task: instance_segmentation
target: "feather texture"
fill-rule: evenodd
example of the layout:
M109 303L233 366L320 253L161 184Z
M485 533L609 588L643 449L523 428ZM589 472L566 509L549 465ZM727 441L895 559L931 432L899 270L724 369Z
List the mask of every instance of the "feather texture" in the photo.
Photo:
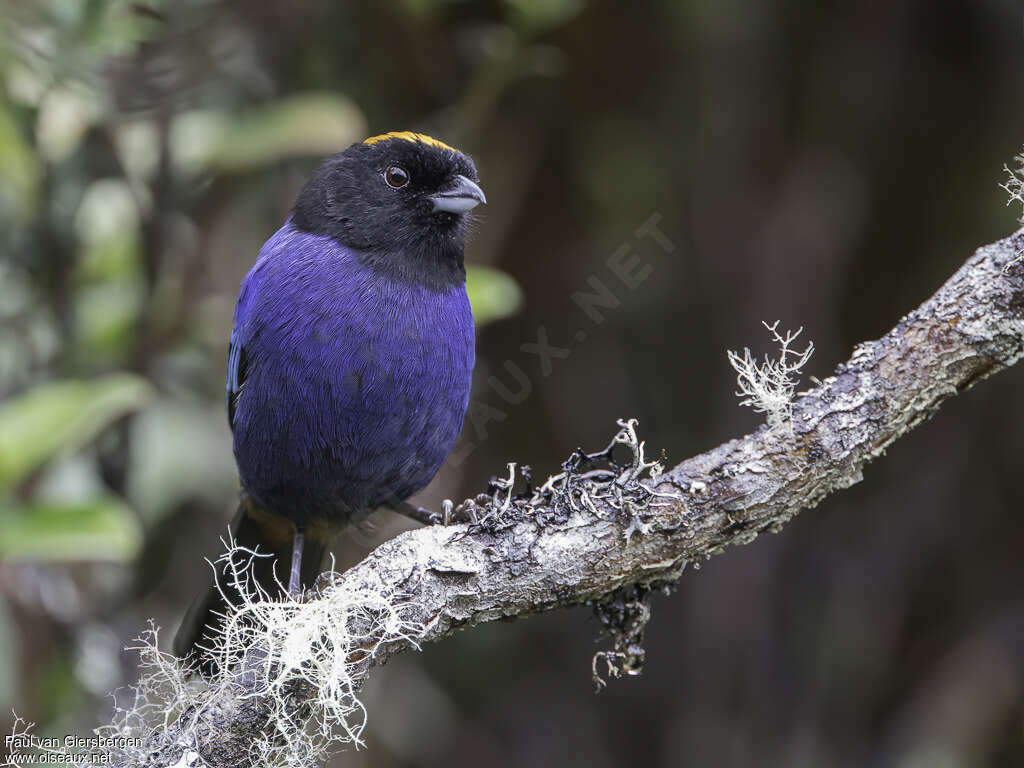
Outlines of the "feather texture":
M318 519L340 524L362 518L378 505L405 499L428 484L450 451L461 428L469 397L474 355L473 317L463 282L438 288L382 277L376 268L330 237L299 231L288 222L265 244L253 269L244 281L236 309L227 382L236 457L244 490L259 504L302 524ZM244 381L239 373L244 359Z

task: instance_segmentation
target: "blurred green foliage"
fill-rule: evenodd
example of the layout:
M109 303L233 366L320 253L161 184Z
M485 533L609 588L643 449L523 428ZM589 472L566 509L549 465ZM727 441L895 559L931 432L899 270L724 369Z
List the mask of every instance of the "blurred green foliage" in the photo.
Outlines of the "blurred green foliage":
M130 510L121 502L115 499L99 499L87 504L71 504L41 503L23 507L6 507L0 514L0 557L11 560L69 561L90 560L128 560L137 555L141 538L138 526Z
M368 135L368 119L342 81L275 91L245 29L226 4L209 0L12 0L0 4L0 563L50 566L37 585L48 611L65 618L78 615L77 585L82 573L103 574L103 563L121 563L123 573L149 579L162 561L161 533L181 510L199 506L218 530L237 495L237 480L223 405L225 351L238 282L255 260L260 243L283 222L300 183L319 160ZM498 268L469 266L468 284L478 327L516 312L522 300L517 283ZM72 650L67 649L34 676L42 710L55 714L77 707L90 676L77 680ZM0 688L17 690L11 611L0 611ZM525 8L516 18L535 29L534 16L554 20L562 11ZM434 14L439 6L429 2L413 13ZM72 580L58 566L85 569ZM479 92L485 103L492 99L487 86ZM0 706L18 703L0 693Z
M471 265L467 271L467 291L473 308L474 318L478 327L512 315L519 308L522 301L522 293L516 282L503 271L491 267Z
M243 113L227 122L210 158L210 165L217 171L231 172L263 167L271 163L297 157L328 156L364 137L367 129L365 119L357 106L345 98L326 93L316 94L309 93L282 99L273 104Z
M25 504L14 498L18 484L44 464L81 448L109 425L152 400L153 390L143 378L129 374L114 374L87 380L67 380L39 385L0 406L0 558L15 560L128 560L136 554L141 540L136 519L124 503L97 489L68 500L43 501L46 485L37 485L35 492L22 493L31 499ZM80 496L98 496L82 504Z
M141 377L128 374L119 374L83 381L65 380L36 387L0 407L0 490L9 490L28 473L59 453L75 450L120 416L137 409L151 398L152 390Z
M675 461L757 425L736 406L725 348L742 348L766 317L808 328L820 377L862 339L876 337L944 280L973 248L1010 231L999 169L1020 149L1024 60L1017 2L838 3L568 0L0 0L0 711L14 707L58 733L88 731L111 688L135 678L134 656L122 650L151 616L169 632L210 575L206 564L236 500L237 481L223 405L226 344L239 283L319 158L370 132L423 129L473 154L489 198L470 244L468 286L480 333L475 398L483 407L467 425L468 458L447 465L423 503L476 492L511 459L552 470L574 447L603 445L617 416L637 416L647 442ZM587 680L593 625L568 612L477 629L379 670L366 688L371 750L343 756L344 766L587 765L1023 765L1021 600L1020 371L1012 370L958 398L850 489L775 537L715 559L656 607L647 674L593 698ZM595 278L619 288L606 262L623 244L654 273L592 326L572 298ZM351 562L400 524L384 513L335 548L341 564ZM547 368L523 348L541 329L570 355ZM509 360L530 378L514 406L491 385L510 371ZM634 232L653 213L674 247L670 254Z
M189 306L188 265L174 265L176 248L188 248L212 195L230 180L328 156L366 135L367 123L360 108L341 92L297 92L251 105L190 98L124 108L126 69L111 78L103 68L114 61L127 68L134 53L166 32L162 3L139 4L112 0L47 0L41 3L14 2L0 11L3 31L0 64L0 222L6 234L0 304L0 388L7 400L0 409L0 556L64 560L129 558L138 550L138 519L152 524L190 498L220 503L233 492L233 471L224 423L204 404L212 372L194 368L210 366L210 336L228 338L228 313L216 313L217 328L200 328ZM469 267L469 289L478 326L511 315L521 302L515 281L495 267ZM83 449L94 458L76 470L90 476L88 498L44 502L50 480L44 469ZM129 430L119 433L128 455L116 488L100 480L95 441L125 417L141 411ZM531 29L550 25L578 10L578 2L549 6L517 2L517 13ZM201 24L211 5L188 3L190 22ZM160 91L175 71L152 74ZM134 94L150 103L153 94Z

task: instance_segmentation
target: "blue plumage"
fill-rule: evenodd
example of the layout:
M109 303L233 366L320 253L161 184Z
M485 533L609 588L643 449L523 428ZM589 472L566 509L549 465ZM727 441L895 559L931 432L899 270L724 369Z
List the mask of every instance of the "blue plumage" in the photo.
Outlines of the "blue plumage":
M429 483L453 447L467 410L474 359L473 317L466 292L463 250L470 210L485 200L471 159L449 146L421 134L402 132L370 138L325 161L305 185L287 222L266 242L240 290L229 345L226 398L243 498L230 529L237 544L271 556L253 561L250 579L272 595L285 583L295 596L315 582L330 535L384 505L395 507ZM194 603L175 638L175 653L189 657L207 633L216 632L228 603L239 597L229 584L209 590Z
M380 278L376 271L329 237L296 230L290 221L265 243L255 266L244 281L236 310L229 361L228 393L235 401L232 423L235 453L243 487L256 502L299 523L318 518L361 517L380 504L403 500L428 484L448 454L461 428L468 401L474 358L473 316L463 283L437 288ZM238 381L241 349L245 356L245 382Z

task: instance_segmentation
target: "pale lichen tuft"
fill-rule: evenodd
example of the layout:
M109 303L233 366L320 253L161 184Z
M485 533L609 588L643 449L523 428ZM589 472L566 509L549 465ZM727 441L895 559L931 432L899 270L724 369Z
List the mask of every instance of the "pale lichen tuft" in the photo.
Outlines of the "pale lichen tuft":
M741 398L740 405L751 407L757 412L765 413L768 426L774 428L788 425L791 431L792 401L799 379L795 377L809 360L814 351L813 341L802 351L793 349L793 344L802 332L803 328L781 334L778 330L779 320L773 324L763 323L779 346L778 358L773 359L765 355L763 362L757 362L749 348L745 348L742 355L732 351L727 352L729 361L737 374L737 396Z

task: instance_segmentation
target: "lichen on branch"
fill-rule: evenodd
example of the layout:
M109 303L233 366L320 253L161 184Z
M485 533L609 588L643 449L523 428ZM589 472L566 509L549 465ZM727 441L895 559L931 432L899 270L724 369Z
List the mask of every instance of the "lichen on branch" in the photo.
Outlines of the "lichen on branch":
M173 684L165 693L181 712L150 724L138 749L116 756L116 765L250 766L253 745L265 744L274 760L295 759L291 764L316 765L335 738L359 734L334 717L335 703L304 721L326 688L348 704L372 667L405 650L488 621L583 604L602 605L613 647L593 661L592 671L603 677L637 669L650 592L677 579L688 562L695 565L732 544L748 544L763 532L775 532L800 511L861 480L866 465L881 455L887 446L937 411L943 402L1017 361L1024 353L1024 265L1015 261L1024 244L1024 230L976 252L934 295L880 339L858 345L852 357L812 389L792 397L786 430L768 425L665 470L647 457L632 422L622 422L615 441L598 453L575 452L559 472L535 489L514 465L488 492L462 504L457 512L469 522L417 529L384 542L355 567L329 578L329 589L309 603L255 601L248 611L252 630L239 630L232 641L242 660L228 665L222 684ZM145 697L151 713L161 706L155 691ZM307 743L298 730L309 727L313 735ZM330 721L337 731L316 730Z
M737 374L737 396L741 398L740 405L750 407L756 412L765 413L769 427L779 427L790 424L793 398L799 380L796 376L808 362L814 351L813 342L809 342L802 352L792 347L803 331L802 327L795 331L786 331L784 335L777 330L780 323L777 319L772 325L762 321L763 326L771 333L780 350L776 359L765 355L763 362L758 362L749 349L745 347L742 355L731 350L727 352L728 359Z

